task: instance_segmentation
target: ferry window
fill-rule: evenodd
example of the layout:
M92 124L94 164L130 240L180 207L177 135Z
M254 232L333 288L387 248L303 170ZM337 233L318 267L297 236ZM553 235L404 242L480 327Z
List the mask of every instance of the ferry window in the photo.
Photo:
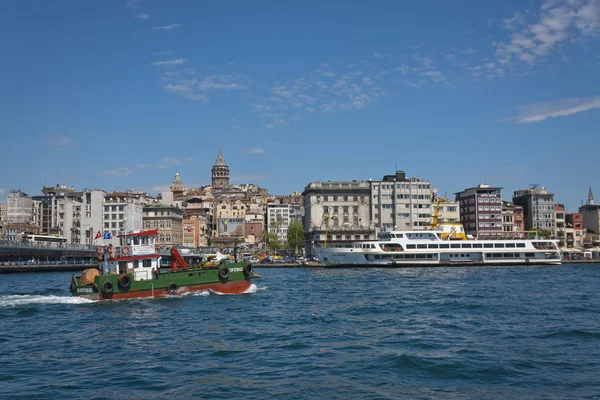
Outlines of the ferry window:
M515 243L506 243L505 246L507 248L515 248Z
M415 257L415 255L413 254L405 254L404 257L405 255L405 259L414 259Z
M504 253L504 258L512 258L514 257L513 253Z
M375 259L378 260L380 260L381 259L381 255L375 255Z
M495 243L494 246L496 248L504 248L504 243Z
M482 248L482 244L480 243L474 243L473 246L473 248Z
M396 254L395 256L394 254L394 259L401 259L405 258L403 256L403 254Z
M427 249L427 245L425 244L420 244L416 246L418 247L416 248L421 249Z
M473 246L469 243L464 243L460 245L462 246L460 247L465 248L470 248Z
M440 249L443 248L450 248L450 245L448 244L441 244L439 245Z
M370 248L375 249L375 244L371 244L370 247Z
M519 248L523 248L525 247L525 243L518 243L515 245Z
M484 246L484 248L493 248L493 244L491 243L485 243Z
M426 255L424 254L417 254L416 257L418 259L422 259L426 258Z
M426 255L428 259L432 259L433 258L433 254L428 254Z
M496 253L492 255L494 256L493 257L497 258L501 258L502 257L502 253Z
M148 259L145 259L141 261L143 261L143 267L146 268L150 268L152 265L151 266L152 260Z
M492 258L493 256L493 254L491 253L486 253L485 256L487 258Z
M451 244L451 248L461 248L460 244Z
M536 257L535 256L535 254L533 253L525 253L525 257L530 258Z
M396 237L399 238L403 238L403 234L397 234Z
M408 244L407 247L407 249L415 249L416 247L416 245L412 244Z
M133 237L133 244L135 245L139 245L140 243L140 237L136 236L137 237Z
M430 244L427 246L431 249L436 249L438 248L438 244Z

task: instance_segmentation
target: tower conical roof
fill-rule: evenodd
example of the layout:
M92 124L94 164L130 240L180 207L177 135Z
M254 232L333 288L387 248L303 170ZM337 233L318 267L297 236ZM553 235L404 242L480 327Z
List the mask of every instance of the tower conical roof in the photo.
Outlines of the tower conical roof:
M594 199L591 187L590 185L589 190L588 199L588 203L589 205L593 205L594 203Z
M217 166L226 166L226 164L222 153L222 149L220 147L219 152L217 158L214 165Z

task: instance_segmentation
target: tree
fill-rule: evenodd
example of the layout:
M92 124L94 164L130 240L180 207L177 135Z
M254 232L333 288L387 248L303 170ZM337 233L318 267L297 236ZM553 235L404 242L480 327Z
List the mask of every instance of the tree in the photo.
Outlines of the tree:
M268 248L272 250L277 250L281 248L281 243L279 242L277 234L276 234L272 232L267 232L265 238L266 236L267 244Z
M291 220L291 221L288 227L287 236L287 240L289 247L295 251L295 254L298 254L298 248L304 241L304 229L301 223L296 220Z

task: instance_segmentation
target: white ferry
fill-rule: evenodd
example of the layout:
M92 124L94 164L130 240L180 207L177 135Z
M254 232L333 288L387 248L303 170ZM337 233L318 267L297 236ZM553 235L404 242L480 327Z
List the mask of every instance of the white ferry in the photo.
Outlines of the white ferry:
M561 265L561 255L556 241L540 239L532 240L526 239L504 240L476 240L464 237L459 240L442 239L444 231L392 231L379 233L377 241L361 241L352 243L351 247L325 247L315 248L316 254L324 267L369 267L435 266L490 265Z

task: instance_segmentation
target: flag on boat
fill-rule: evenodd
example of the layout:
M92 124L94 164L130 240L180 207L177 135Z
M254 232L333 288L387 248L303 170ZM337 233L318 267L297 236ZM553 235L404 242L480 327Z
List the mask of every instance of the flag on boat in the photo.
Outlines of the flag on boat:
M111 239L111 233L109 232L105 232L103 236L103 239Z
M94 238L94 240L96 240L102 237L102 235L100 231L98 231Z

